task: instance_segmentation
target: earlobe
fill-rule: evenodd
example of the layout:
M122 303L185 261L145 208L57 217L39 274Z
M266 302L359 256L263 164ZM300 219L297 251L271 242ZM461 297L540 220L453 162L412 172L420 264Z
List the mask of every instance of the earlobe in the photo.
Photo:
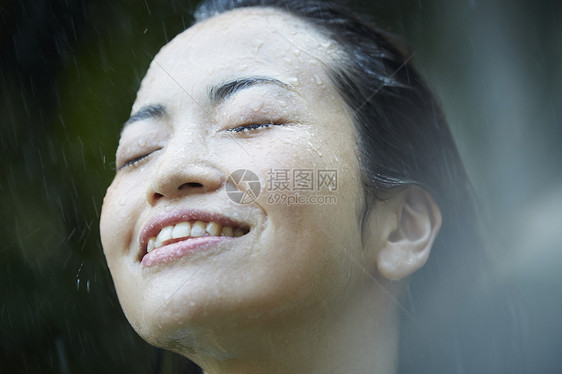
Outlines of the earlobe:
M386 231L386 238L382 238L383 245L377 255L377 268L382 275L391 280L398 280L410 275L423 266L426 262L429 256L431 248L441 226L442 219L440 210L433 198L424 190L417 186L410 186L393 197L394 203L390 205L395 211L392 229Z

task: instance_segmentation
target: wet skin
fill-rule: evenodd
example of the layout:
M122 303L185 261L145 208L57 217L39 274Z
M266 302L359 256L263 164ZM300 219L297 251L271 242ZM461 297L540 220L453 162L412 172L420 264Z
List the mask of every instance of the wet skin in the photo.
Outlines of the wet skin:
M343 59L339 49L310 26L280 11L248 9L226 13L196 25L176 37L158 53L144 79L132 109L132 119L124 127L116 157L118 169L104 200L101 221L102 243L122 307L135 330L150 343L188 355L212 372L258 372L268 366L280 368L292 360L306 362L311 370L319 362L335 355L327 351L311 360L315 345L310 341L326 340L326 330L338 336L336 325L347 326L369 314L388 320L388 327L379 327L379 333L393 348L395 320L389 316L393 307L384 292L375 287L370 272L383 241L376 228L367 240L370 251L365 251L360 222L364 205L352 116L327 75L326 67ZM277 205L268 203L268 173L273 169L337 170L337 190L321 192L335 197L336 204ZM242 237L186 239L157 249L161 260L147 261L146 240L166 225L188 220L219 221L248 229ZM252 170L262 181L261 193L254 203L243 205L233 202L224 191L229 173L242 168ZM257 82L220 94L220 87L243 80ZM253 358L259 357L263 366L249 363ZM359 327L370 332L368 323Z

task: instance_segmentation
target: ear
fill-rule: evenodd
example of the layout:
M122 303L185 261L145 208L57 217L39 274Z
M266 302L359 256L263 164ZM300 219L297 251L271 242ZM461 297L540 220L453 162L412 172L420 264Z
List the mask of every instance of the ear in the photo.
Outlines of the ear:
M386 204L382 209L392 210L383 213L383 217L388 220L381 233L383 237L379 238L381 246L376 258L377 268L382 275L390 280L398 280L410 275L425 264L429 256L431 248L441 226L442 220L440 209L430 194L420 187L412 185L401 191L392 197L390 204Z

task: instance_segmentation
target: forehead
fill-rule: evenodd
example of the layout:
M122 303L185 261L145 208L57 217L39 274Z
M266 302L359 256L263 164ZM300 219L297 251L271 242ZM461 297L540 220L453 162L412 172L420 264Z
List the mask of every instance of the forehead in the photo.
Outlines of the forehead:
M140 106L144 98L154 100L159 90L164 93L181 83L182 89L191 93L217 82L226 81L238 76L269 76L298 87L303 86L322 88L327 81L326 66L335 62L341 54L335 43L323 35L313 26L291 15L279 10L264 8L248 8L228 12L196 24L177 36L158 53L152 63L139 91L136 106Z

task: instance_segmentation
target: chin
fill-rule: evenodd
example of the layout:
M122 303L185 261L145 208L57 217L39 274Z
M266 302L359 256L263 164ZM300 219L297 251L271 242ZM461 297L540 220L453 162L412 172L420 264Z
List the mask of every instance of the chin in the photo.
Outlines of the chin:
M174 302L169 302L159 308L151 307L143 308L143 310L136 310L132 313L126 313L128 320L136 332L147 342L157 347L176 351L181 347L185 348L191 346L190 342L195 341L201 326L206 324L205 319L206 313L202 307L188 302L184 303L174 300ZM137 304L134 308L139 308Z

